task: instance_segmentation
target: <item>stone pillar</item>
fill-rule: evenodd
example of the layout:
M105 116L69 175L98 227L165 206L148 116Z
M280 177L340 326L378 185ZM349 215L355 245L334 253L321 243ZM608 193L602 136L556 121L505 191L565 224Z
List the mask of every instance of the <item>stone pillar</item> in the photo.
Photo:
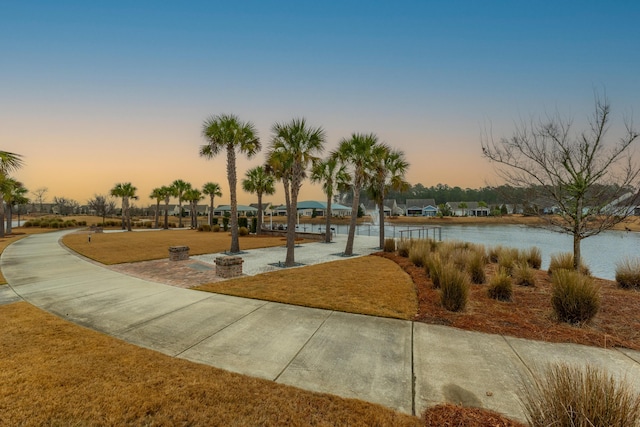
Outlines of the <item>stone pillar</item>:
M216 270L216 275L223 278L231 278L240 276L243 274L242 269L243 259L238 256L224 256L215 258Z
M189 247L187 246L172 246L170 247L169 248L169 257L170 261L175 261L188 260L189 258Z

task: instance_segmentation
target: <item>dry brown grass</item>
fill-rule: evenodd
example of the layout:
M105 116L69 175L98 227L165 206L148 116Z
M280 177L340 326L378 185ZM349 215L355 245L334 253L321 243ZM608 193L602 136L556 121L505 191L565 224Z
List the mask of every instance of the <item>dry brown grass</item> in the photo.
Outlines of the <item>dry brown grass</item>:
M301 268L285 269L264 274L208 284L193 288L206 291L333 310L404 319L412 319L417 314L417 303L416 292L411 279L395 262L378 257L368 256L308 266Z
M419 426L421 420L372 403L309 392L264 380L253 378L174 358L134 346L96 332L69 323L24 303L17 303L0 307L0 316L3 320L2 343L0 347L0 424L30 426L53 425L111 426L122 425L191 425L232 426L261 425L321 426L338 425L368 426L372 425Z
M63 239L63 244L86 257L107 265L129 262L147 261L157 259L168 258L168 247L183 245L189 246L191 255L223 252L230 249L230 233L199 232L195 230L160 230L147 232L99 233L91 233L91 243L88 243L88 232L79 232L66 235ZM245 236L240 238L240 250L251 249L286 245L286 241L282 237L256 236Z

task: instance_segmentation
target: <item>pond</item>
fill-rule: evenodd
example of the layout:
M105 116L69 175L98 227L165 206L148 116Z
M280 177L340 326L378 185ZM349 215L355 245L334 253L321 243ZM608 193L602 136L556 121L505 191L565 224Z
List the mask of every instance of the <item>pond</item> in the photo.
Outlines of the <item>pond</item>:
M541 250L543 258L542 269L548 268L551 255L562 252L573 252L573 241L571 235L556 233L545 229L520 225L446 225L439 228L431 227L427 235L431 238L441 236L442 240L459 240L491 246L500 245L524 249L536 246ZM581 246L583 261L590 269L594 276L614 281L616 264L626 258L640 256L640 232L607 231L583 240ZM415 239L420 236L417 232L410 233L406 230L420 228L413 225L395 225L385 227L385 237L406 237L411 233ZM374 236L378 235L379 227L372 225L360 225L357 234ZM337 234L347 234L348 226L335 226ZM424 231L420 237L424 237Z

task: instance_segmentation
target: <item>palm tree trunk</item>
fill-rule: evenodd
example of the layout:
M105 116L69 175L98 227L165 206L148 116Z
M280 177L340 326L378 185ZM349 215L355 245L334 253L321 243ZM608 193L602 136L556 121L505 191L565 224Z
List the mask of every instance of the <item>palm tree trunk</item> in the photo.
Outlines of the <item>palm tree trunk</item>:
M230 220L231 232L231 244L230 253L236 253L240 252L238 229L238 217L237 200L236 187L237 183L235 155L235 148L231 143L227 147L227 167L228 179L230 190L231 216Z
M9 202L7 205L7 213L6 218L7 216L6 227L6 234L11 234L12 232L12 215L13 213L12 206Z
M258 192L257 194L258 202L258 213L256 225L256 235L261 235L262 233L262 218L263 214L262 199L262 192Z
M157 199L155 215L155 221L154 228L156 228L156 230L159 226L159 209L160 201L161 200Z
M384 248L385 233L384 226L384 199L380 200L378 204L379 214L379 239L380 249Z
M179 197L179 215L178 213L179 218L179 222L178 227L181 228L182 228L183 225L182 220L182 215L183 217L182 210L182 199L183 198Z
M168 229L168 211L169 197L166 197L165 200L164 219L164 223L163 227L164 229Z
M354 196L353 194L352 212L350 220L350 225L348 233L348 237L346 247L344 253L345 256L349 256L353 255L353 250L355 235L357 221L357 217L359 201L360 189L358 185L358 187L354 186L353 190Z
M327 206L325 214L325 243L330 243L331 241L331 228L330 230L331 222L331 209L332 197L331 195L327 195Z
M127 206L125 207L126 217L127 231L132 231L131 224L130 211L129 206L129 202L128 198L124 198L123 201L123 205Z
M4 198L4 194L0 192L0 237L5 237L5 222L4 224L5 216L5 210L3 198Z
M213 217L214 201L214 197L212 194L210 197L210 206L208 218L208 222L210 227L213 227Z
M287 220L287 251L285 263L287 267L295 266L295 242L296 232L297 208L297 204L298 190L292 184L291 188L290 207Z

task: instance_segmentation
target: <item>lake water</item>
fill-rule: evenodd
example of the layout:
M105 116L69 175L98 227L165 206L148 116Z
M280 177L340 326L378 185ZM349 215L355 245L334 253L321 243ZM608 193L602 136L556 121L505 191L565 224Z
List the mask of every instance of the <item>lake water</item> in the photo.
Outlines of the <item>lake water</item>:
M428 237L445 240L459 240L491 246L500 245L524 249L536 246L541 250L543 258L542 268L547 269L552 254L563 252L573 252L573 240L571 235L557 233L544 229L519 225L449 225L438 228L431 228L428 232ZM593 275L597 277L613 280L615 276L616 263L630 257L640 257L640 232L607 231L583 240L581 246L583 261L590 269ZM385 227L385 237L411 237L416 238L425 237L425 232L420 233L407 231L419 228L414 225L407 226L395 225ZM379 227L372 225L360 225L358 229L358 235L378 236ZM334 226L337 234L347 234L349 226Z

